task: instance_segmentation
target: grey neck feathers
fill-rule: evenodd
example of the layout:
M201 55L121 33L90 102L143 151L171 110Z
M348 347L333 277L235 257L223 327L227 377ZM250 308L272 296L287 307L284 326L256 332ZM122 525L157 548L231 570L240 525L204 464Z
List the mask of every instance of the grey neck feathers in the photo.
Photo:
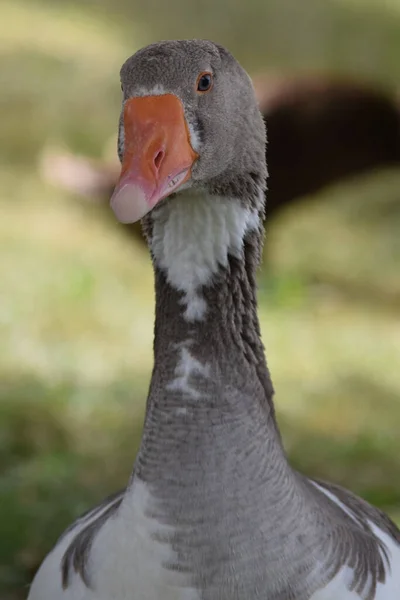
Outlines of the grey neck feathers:
M189 210L186 226L175 226L173 242L194 261L193 269L201 269L200 279L208 281L192 290L191 298L204 306L200 315L188 319L190 308L184 281L179 291L164 262L169 252L166 239L167 220L175 219L168 205L155 215L153 223L147 223L147 232L154 259L156 299L156 310L154 351L155 361L147 406L143 438L136 465L136 474L146 481L169 477L165 457L169 456L171 469L176 471L172 457L178 458L182 482L188 482L183 464L191 471L196 463L200 469L199 457L203 457L211 467L215 441L221 450L233 451L239 456L248 453L249 442L255 448L253 457L260 467L264 459L274 469L288 469L276 424L272 399L273 389L265 359L258 321L255 278L260 256L263 231L256 209L246 210L237 200L216 198L195 198L199 204L204 202L203 208L189 208L193 198L183 198L177 211ZM219 247L214 251L218 256L217 268L212 272L212 255L202 264L200 253L209 251L208 240L200 241L200 235L207 236L207 219L224 211L224 220L221 226ZM163 262L154 251L157 219L163 222ZM182 259L182 278L185 271L185 264L179 251L171 259L175 265ZM235 227L239 231L246 218L248 222L240 240L236 238ZM205 265L210 268L204 275ZM155 460L158 452L160 464Z
M298 565L288 565L277 539L284 539L298 527L311 533L313 529L311 515L302 516L304 483L291 469L285 457L275 419L272 400L273 390L263 351L257 315L255 277L259 259L262 231L257 213L244 208L238 201L219 198L198 198L196 206L190 207L191 198L183 198L179 206L176 199L156 214L147 231L155 265L156 311L154 351L155 360L148 400L142 441L135 465L135 477L144 482L155 500L152 516L171 527L174 534L170 540L177 556L174 568L195 574L193 584L196 588L219 586L223 580L235 585L235 572L244 588L250 590L263 581L266 558L278 566L276 581L271 578L271 585L279 587L283 570L288 570L290 579L297 577ZM186 226L178 220L170 232L174 218L179 219L187 209ZM191 269L186 270L184 254L191 260ZM210 255L210 248L217 238L219 243ZM225 597L239 597L228 589ZM178 265L182 280L172 270ZM161 221L164 225L160 239L158 228ZM302 567L311 568L308 557ZM223 213L223 222L217 223Z

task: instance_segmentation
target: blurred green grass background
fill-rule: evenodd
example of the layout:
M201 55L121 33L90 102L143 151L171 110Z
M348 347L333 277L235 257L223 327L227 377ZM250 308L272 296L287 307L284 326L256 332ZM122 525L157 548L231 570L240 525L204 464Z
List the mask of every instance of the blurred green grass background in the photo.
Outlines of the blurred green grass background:
M118 71L124 59L145 43L169 37L208 37L227 45L252 73L268 69L292 72L319 70L362 76L388 89L398 84L400 65L400 3L396 0L306 0L229 0L192 2L149 0L145 3L129 0L71 1L3 0L0 9L1 146L0 154L0 597L5 600L26 598L28 584L38 564L66 525L87 507L126 483L138 444L152 360L153 283L149 258L142 246L120 234L122 226L113 227L100 210L42 182L37 164L42 150L53 143L99 157L116 128L120 104ZM400 274L400 172L394 170L378 172L337 185L288 209L267 226L266 257L260 276L260 307L263 337L276 390L277 413L292 464L308 474L342 483L400 519Z

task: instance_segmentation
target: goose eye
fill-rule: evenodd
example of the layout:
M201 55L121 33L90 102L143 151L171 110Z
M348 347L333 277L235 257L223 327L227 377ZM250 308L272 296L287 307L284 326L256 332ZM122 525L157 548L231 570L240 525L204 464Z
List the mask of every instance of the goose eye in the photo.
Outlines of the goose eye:
M211 73L206 72L200 74L197 79L197 91L201 93L207 92L211 89L213 81Z

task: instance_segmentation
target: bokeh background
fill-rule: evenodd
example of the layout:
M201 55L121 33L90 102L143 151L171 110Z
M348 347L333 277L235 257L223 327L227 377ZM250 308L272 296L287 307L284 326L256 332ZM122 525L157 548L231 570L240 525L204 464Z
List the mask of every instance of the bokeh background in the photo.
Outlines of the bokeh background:
M0 593L2 600L25 599L32 575L65 526L89 506L126 483L138 444L152 360L153 287L150 260L139 236L116 224L106 205L106 189L115 167L115 134L120 105L119 68L126 57L145 44L159 39L205 37L227 45L252 75L269 76L283 80L306 76L363 81L398 107L400 76L400 0L117 0L2 0L0 7L1 148L0 181ZM276 390L277 413L291 462L306 473L345 485L400 519L400 157L347 177L332 181L317 192L298 196L268 218L265 255L260 277L260 307L263 337ZM286 119L274 138L284 141L298 121ZM331 162L339 161L344 151L338 138ZM307 121L303 122L302 144L308 145ZM306 104L315 97L306 87ZM334 101L327 104L338 117ZM315 163L316 176L324 165Z

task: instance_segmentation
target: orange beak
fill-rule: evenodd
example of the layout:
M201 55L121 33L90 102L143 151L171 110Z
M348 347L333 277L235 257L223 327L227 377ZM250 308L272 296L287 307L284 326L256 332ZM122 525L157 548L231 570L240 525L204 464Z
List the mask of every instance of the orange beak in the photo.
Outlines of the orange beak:
M139 220L155 206L159 201L172 193L190 178L192 165L198 156L191 146L189 132L181 101L171 93L159 96L134 97L126 101L124 108L124 152L121 173L110 202L112 208L118 220L123 223L131 223Z

